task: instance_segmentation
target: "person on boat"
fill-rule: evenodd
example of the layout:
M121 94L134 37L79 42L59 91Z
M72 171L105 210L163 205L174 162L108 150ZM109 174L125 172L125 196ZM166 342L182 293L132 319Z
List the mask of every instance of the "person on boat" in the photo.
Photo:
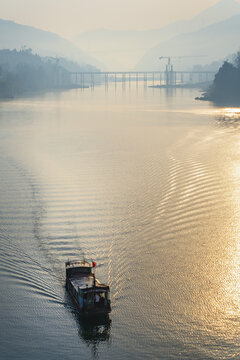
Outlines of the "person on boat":
M104 307L104 305L105 301L103 296L100 296L100 298L99 303L100 307Z
M100 296L97 294L95 294L95 301L98 305L100 301Z

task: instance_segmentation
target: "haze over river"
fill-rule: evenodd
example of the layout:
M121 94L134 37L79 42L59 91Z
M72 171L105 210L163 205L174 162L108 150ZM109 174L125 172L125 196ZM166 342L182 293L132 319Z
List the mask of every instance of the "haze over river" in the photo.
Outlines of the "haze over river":
M118 83L116 87L74 90L0 102L0 238L1 322L0 353L2 359L38 360L81 359L240 359L240 138L238 120L240 109L219 109L206 102L196 102L193 97L199 95L197 91L180 89L171 92L161 89L125 87ZM97 261L97 277L111 286L112 312L107 319L87 321L80 318L64 286L64 261L82 256Z

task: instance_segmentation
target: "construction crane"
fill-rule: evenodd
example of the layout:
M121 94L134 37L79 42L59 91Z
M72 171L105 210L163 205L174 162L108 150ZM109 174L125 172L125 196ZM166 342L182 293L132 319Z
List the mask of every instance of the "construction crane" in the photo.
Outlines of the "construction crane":
M163 56L159 57L159 60L166 59L168 60L166 66L165 74L166 86L167 87L176 85L176 74L173 70L173 66L171 62L171 59L175 58L176 59L185 58L202 57L205 55L200 55L192 56L188 55L190 56Z
M204 57L206 56L204 55L198 55L194 56L188 55L190 56L161 56L160 55L159 60L166 59L168 60L166 67L166 71L168 72L173 71L173 66L171 62L171 59L176 58L174 59L187 58Z

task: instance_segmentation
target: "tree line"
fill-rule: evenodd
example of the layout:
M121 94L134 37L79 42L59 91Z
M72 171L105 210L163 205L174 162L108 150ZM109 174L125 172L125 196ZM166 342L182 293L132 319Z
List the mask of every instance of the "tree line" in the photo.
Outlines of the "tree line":
M220 105L240 105L240 51L234 57L233 62L225 61L216 74L214 80L212 84L203 96L198 99L205 100L209 100L214 102Z
M87 64L82 66L71 61L61 58L40 57L39 55L33 54L31 49L24 48L19 51L6 49L0 51L0 98L7 98L16 96L28 92L28 93L45 90L52 89L71 87L71 77L69 71L89 71L91 68L96 69Z

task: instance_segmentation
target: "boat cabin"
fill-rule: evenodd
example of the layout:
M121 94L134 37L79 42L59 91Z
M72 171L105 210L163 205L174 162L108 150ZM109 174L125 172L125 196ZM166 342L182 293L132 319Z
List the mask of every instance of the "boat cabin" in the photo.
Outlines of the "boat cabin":
M102 284L99 280L95 278L95 275L92 270L93 268L92 264L84 260L78 260L74 261L69 261L65 263L66 269L66 284L67 288L80 309L82 311L86 313L106 313L111 311L110 302L110 298L109 294L110 290L106 284Z

